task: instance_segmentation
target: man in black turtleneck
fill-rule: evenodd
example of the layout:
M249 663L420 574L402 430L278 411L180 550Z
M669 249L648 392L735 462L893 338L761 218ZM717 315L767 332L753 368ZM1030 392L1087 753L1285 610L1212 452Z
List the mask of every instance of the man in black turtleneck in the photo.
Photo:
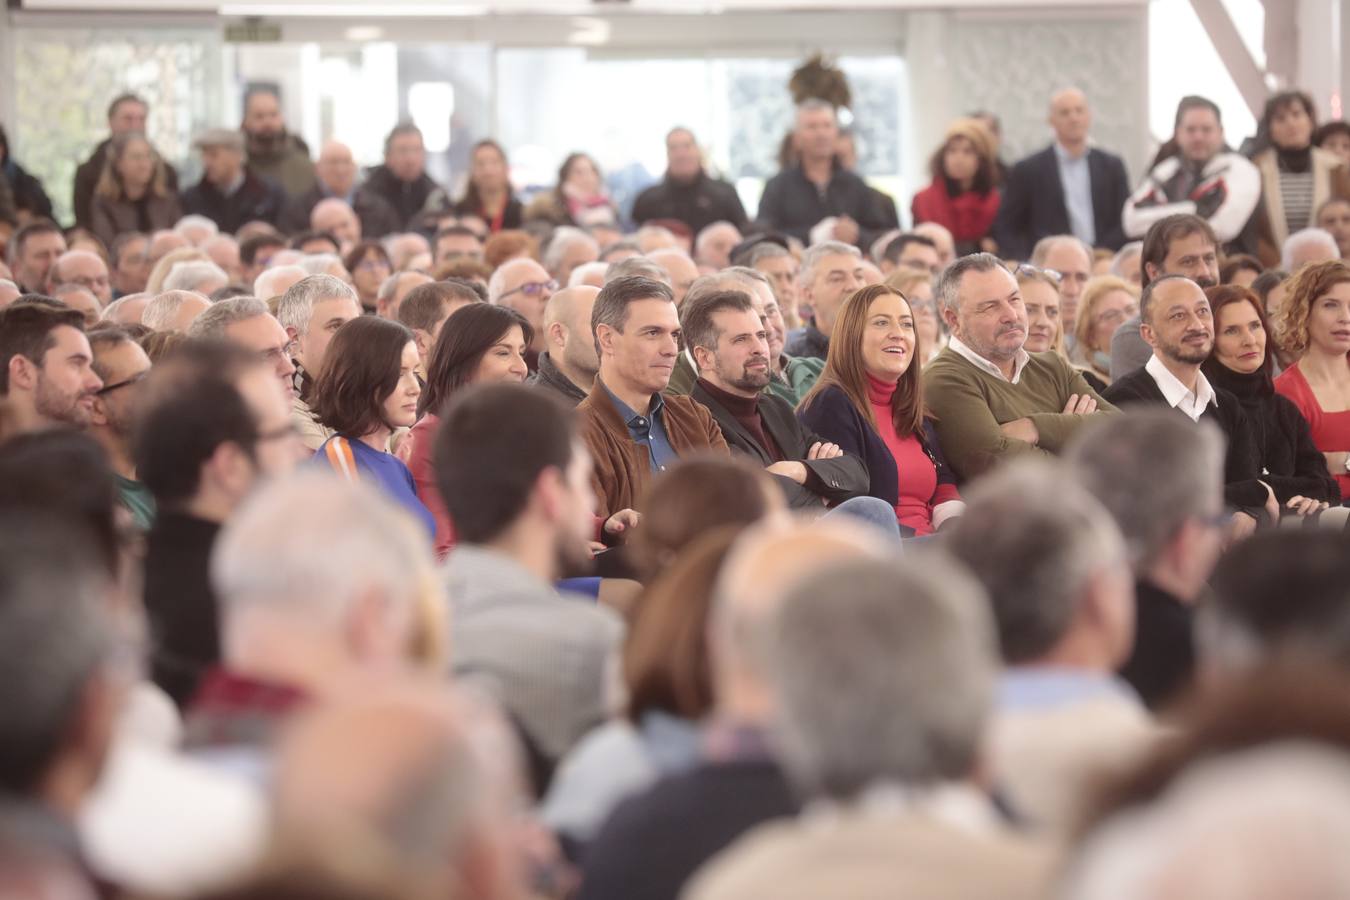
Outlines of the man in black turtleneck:
M1156 164L1124 206L1123 223L1127 237L1140 239L1155 222L1174 214L1195 214L1206 220L1228 252L1257 252L1255 212L1261 196L1261 177L1256 167L1247 158L1226 149L1219 107L1205 98L1189 95L1181 100L1177 110L1173 139L1160 149Z
M783 487L790 507L821 509L825 503L837 504L866 494L870 483L864 463L856 457L847 455L838 447L804 431L786 400L763 392L769 381L767 330L747 294L739 291L719 291L689 299L681 311L681 327L687 347L694 356L700 376L691 393L692 398L707 407L720 427L730 449L765 467Z
M634 205L632 217L637 225L656 219L673 219L685 223L695 235L709 224L720 221L731 222L741 233L746 230L748 223L746 214L734 187L727 182L710 177L704 169L695 136L686 128L678 127L671 130L666 137L668 165L664 180L640 193Z

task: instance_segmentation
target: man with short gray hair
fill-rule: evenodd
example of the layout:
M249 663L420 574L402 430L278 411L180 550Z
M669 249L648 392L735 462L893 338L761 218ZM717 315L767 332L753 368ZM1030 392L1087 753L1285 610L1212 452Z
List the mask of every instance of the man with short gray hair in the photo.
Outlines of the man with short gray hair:
M381 318L397 319L402 302L409 292L422 285L433 283L434 279L424 273L416 271L398 271L389 276L381 285L377 294L376 306L367 312L373 312Z
M165 291L156 296L146 305L140 321L144 325L156 331L183 333L187 333L196 318L211 307L211 302L205 297L195 292L183 290Z
M244 296L220 301L213 304L193 321L187 332L190 338L206 338L222 340L255 354L271 365L276 376L281 382L288 402L295 396L294 377L296 369L290 355L293 340L269 310L264 302L256 297Z
M310 403L314 382L323 366L327 348L336 332L346 323L361 316L361 307L355 290L341 279L326 275L311 275L289 288L278 303L276 317L292 343L292 358L296 366L295 393L292 398L292 418L299 432L302 444L316 452L333 433L317 421L313 414Z
M412 518L364 481L340 479L313 469L265 484L233 513L219 534L210 564L211 583L219 602L221 665L207 673L186 720L187 746L205 759L255 777L266 772L270 754L267 744L289 714L326 691L354 684L370 673L397 671L414 663L409 648L421 641L439 642L439 634L420 618L442 602L435 592L435 568L430 546Z
M1280 268L1292 275L1305 265L1341 259L1340 249L1334 236L1328 231L1319 227L1304 228L1292 234L1286 239L1282 247Z
M1102 505L1056 463L1025 458L979 481L965 496L968 508L947 537L946 548L981 582L990 598L1004 663L990 748L991 775L1014 809L1039 826L1062 830L1074 825L1092 783L1130 762L1156 735L1139 696L1114 674L1130 655L1134 640L1133 575L1120 531Z
M620 277L639 276L664 283L673 288L670 277L666 270L645 256L634 256L609 264L605 277L605 284Z
M1028 330L1027 314L1016 279L995 255L980 253L959 258L941 274L937 288L941 315L951 334L950 344L922 369L927 403L934 415L935 425L945 456L960 478L968 481L1011 456L1058 454L1082 423L1114 411L1064 358L1053 352L1030 354L1023 348Z
M582 229L570 226L561 226L554 230L542 257L543 268L561 285L568 284L571 273L577 266L598 261L600 257L600 247L594 238Z
M87 289L95 296L102 307L106 307L112 300L112 291L108 267L101 257L89 250L69 250L57 257L49 270L47 289L48 293L62 285L75 284Z
M198 260L175 263L162 284L162 291L191 291L208 297L217 290L228 285L229 277L227 273L213 262Z
M298 265L286 264L264 270L255 280L253 287L255 296L268 300L272 298L281 296L293 284L306 277L308 273Z
M1175 699L1191 682L1194 674L1193 613L1220 552L1229 518L1223 508L1224 439L1211 423L1192 423L1169 410L1139 409L1086 430L1065 456L1072 474L1111 514L1124 537L1136 580L1137 626L1133 653L1120 672L1153 710Z
M702 739L695 765L668 776L620 803L589 844L583 897L623 897L644 900L675 897L698 868L762 822L794 814L801 805L786 782L769 735L778 707L766 659L765 636L769 623L791 588L804 577L841 563L859 564L887 559L895 551L873 531L849 521L818 519L810 522L764 523L747 529L724 557L714 590L706 633L714 708L702 724Z
M798 898L831 896L868 897L1032 898L1044 896L1054 872L1051 849L1014 832L976 781L995 695L998 658L986 600L978 585L941 555L931 555L923 560L859 561L831 566L798 581L767 618L762 640L781 759L790 782L805 799L830 810L830 827L821 829L811 816L763 825L697 875L685 892L691 900L755 897ZM924 848L922 852L896 852L896 847Z
M1039 240L1033 249L1030 261L1033 266L1055 273L1058 277L1058 291L1061 299L1060 314L1060 330L1064 337L1067 349L1072 351L1075 345L1075 333L1078 305L1086 285L1092 274L1092 249L1073 235L1052 235Z
M599 290L590 286L567 287L552 295L545 308L543 322L548 350L540 354L537 371L528 382L550 390L574 405L581 403L593 387L599 365L591 323L592 308Z
M731 265L730 253L742 239L742 234L732 223L725 221L718 221L705 226L696 236L694 248L694 258L702 271L713 272Z
M760 201L757 220L767 228L786 233L808 244L821 240L839 241L859 247L869 246L874 238L888 227L887 219L868 186L858 175L840 165L835 156L839 132L836 111L831 103L819 99L808 99L797 106L793 136L797 159L794 164L775 175L766 185ZM812 236L818 232L823 233L819 239Z
M785 350L792 357L813 357L823 360L828 356L829 339L840 309L846 299L863 286L864 275L861 251L849 244L837 241L827 241L808 248L802 258L798 276L799 294L799 312L808 322L803 328L789 336Z

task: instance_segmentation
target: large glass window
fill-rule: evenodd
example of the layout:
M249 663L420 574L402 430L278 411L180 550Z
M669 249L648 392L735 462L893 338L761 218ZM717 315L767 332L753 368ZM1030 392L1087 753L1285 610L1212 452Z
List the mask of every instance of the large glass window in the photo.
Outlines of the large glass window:
M14 72L27 73L16 90L16 119L10 130L17 160L45 183L60 221L72 220L71 193L75 170L107 134L106 110L111 100L127 90L144 97L149 105L148 134L165 158L177 164L188 157L193 134L219 122L219 46L217 32L207 29L166 30L50 29L31 28L15 41Z

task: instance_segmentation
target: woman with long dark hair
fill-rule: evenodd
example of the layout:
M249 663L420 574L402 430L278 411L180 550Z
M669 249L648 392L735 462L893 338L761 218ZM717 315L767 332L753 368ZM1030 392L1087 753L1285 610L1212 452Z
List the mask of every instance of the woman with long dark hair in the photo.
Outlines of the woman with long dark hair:
M438 556L443 556L454 544L453 527L438 488L432 462L432 448L439 425L439 415L454 393L472 384L502 382L523 382L529 373L524 356L533 338L533 329L519 313L497 305L474 303L456 310L444 323L431 352L427 367L426 387L422 396L421 417L408 437L408 462L418 497L431 512L435 522L435 546Z
M959 119L949 126L942 145L936 151L930 161L931 184L913 196L912 207L914 223L937 222L952 232L958 255L977 251L988 236L1000 205L1000 194L996 186L996 157L992 137L982 123L974 119Z
M1256 293L1238 285L1220 285L1205 290L1212 309L1215 336L1212 353L1202 367L1211 384L1235 394L1245 411L1260 456L1261 480L1270 486L1282 508L1300 516L1319 512L1325 504L1340 504L1341 493L1311 435L1308 422L1293 401L1277 393L1272 377L1273 345L1269 324Z
M419 359L412 332L400 323L376 317L361 317L341 325L330 342L314 390L313 412L320 423L336 433L318 449L314 458L348 479L364 478L372 480L423 522L429 535L434 533L435 521L418 497L408 467L386 448L395 430L413 425L416 419L417 403L421 390L416 373Z
M871 480L868 493L893 505L903 536L927 536L964 510L954 475L946 463L924 404L913 312L906 298L885 284L866 287L852 294L843 304L834 326L824 371L799 406L798 417L808 429L866 462Z
M590 156L584 153L576 152L567 156L559 169L558 182L554 189L535 198L524 213L526 221L543 220L557 225L571 225L580 227L601 226L617 226L618 212L608 195L598 166Z
M509 163L504 149L495 140L485 139L474 145L471 155L471 169L464 194L455 206L454 211L458 216L476 216L484 221L492 234L508 229L520 228L523 220L523 206L513 193L509 178Z
M1315 107L1309 95L1301 91L1282 91L1268 99L1259 124L1256 140L1261 149L1251 158L1261 175L1264 204L1260 224L1260 257L1268 267L1277 264L1281 247L1290 234L1314 224L1313 213L1331 197L1350 197L1350 171L1336 154L1313 146L1312 141L1317 124Z

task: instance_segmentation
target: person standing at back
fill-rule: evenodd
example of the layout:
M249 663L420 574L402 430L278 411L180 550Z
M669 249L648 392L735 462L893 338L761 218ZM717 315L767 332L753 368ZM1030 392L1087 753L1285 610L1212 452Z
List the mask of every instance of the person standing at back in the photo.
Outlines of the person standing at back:
M1056 134L1052 145L1018 162L1009 172L999 213L991 233L1003 257L1025 259L1036 242L1049 235L1071 233L1090 247L1120 248L1126 240L1121 223L1121 212L1130 193L1124 162L1118 156L1088 145L1092 116L1086 96L1079 89L1066 88L1051 96L1048 122Z

